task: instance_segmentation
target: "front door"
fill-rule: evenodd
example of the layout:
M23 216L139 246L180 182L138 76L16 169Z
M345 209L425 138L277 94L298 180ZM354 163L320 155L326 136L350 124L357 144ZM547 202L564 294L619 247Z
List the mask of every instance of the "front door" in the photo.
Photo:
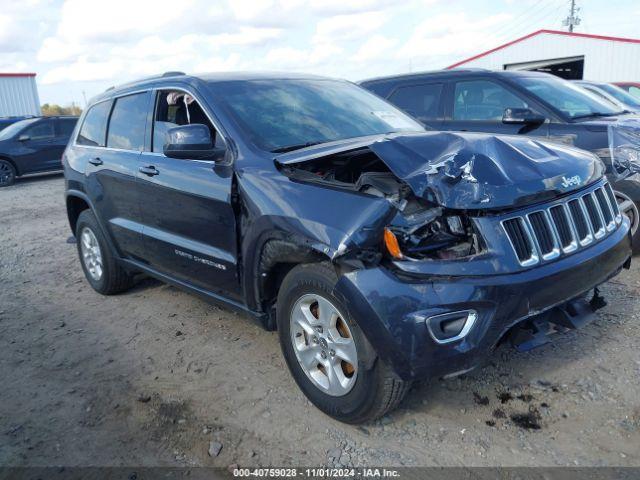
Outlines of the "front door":
M19 147L18 151L14 156L21 174L40 172L50 170L61 169L61 158L64 148L59 148L56 142L53 120L45 119L34 124L21 131L18 137L18 141Z
M528 101L502 83L485 79L472 80L458 81L449 86L451 90L448 97L447 118L443 125L443 129L457 131L483 132L499 134L514 135L522 134L537 137L547 138L548 134L548 122L537 125L507 124L501 121L506 108L528 108L536 111L536 107L532 106Z
M151 268L172 278L219 295L239 300L240 296L237 267L236 223L231 201L233 177L233 166L218 164L212 161L176 159L167 157L162 153L165 131L173 126L198 123L207 125L217 142L217 146L224 146L224 142L203 109L193 95L180 90L162 90L156 92L153 120L152 142L147 151L141 153L138 180L141 213L144 220L143 234L145 247L145 260Z

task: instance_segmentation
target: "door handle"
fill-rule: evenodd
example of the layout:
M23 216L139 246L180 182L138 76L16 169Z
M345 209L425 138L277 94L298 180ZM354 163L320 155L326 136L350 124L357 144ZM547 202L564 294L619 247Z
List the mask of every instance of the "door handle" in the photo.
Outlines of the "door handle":
M93 164L91 165L99 166L103 164L103 161L98 157L93 158L89 159L89 163Z
M146 166L139 167L139 171L144 174L148 176L154 176L159 174L160 173L154 166L150 165Z

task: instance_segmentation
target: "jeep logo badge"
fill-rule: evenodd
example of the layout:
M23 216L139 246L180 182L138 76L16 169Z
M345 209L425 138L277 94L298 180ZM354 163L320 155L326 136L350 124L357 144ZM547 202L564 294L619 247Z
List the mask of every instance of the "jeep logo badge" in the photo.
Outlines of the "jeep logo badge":
M562 176L562 180L561 185L565 188L569 187L570 186L576 186L580 184L581 182L581 177L577 175L574 176L570 177L568 177Z

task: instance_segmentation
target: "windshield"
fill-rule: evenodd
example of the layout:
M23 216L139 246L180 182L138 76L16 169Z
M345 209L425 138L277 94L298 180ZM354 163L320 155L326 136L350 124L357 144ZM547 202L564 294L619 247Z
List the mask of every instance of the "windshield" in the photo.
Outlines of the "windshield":
M640 108L640 100L636 98L622 89L616 86L608 84L599 84L598 87L605 91L619 101L629 106Z
M410 131L424 131L424 127L383 100L355 85L344 81L324 80L255 80L251 81L214 83L211 88L219 95L219 102L250 136L253 142L261 149L273 152L289 151L311 145L344 139L379 134Z
M16 122L6 127L0 131L0 140L5 140L11 138L21 131L25 127L34 122L38 120L36 117L32 119L27 119Z
M524 77L518 79L518 83L534 95L562 112L571 119L582 118L593 116L608 116L622 113L619 108L610 105L606 101L586 92L581 88L557 77L550 76L548 77Z

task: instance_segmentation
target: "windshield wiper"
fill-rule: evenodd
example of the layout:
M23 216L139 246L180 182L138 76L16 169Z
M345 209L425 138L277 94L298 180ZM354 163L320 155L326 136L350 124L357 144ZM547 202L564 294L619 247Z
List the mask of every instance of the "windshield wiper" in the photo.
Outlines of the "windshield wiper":
M597 117L606 117L619 115L625 113L624 111L620 111L618 112L608 113L598 112L594 112L587 114L579 115L572 117L573 120L578 119Z
M314 142L309 142L298 144L291 145L287 146L279 147L273 150L270 151L273 153L284 153L292 151L301 149L315 145L317 145L326 142L316 141Z

